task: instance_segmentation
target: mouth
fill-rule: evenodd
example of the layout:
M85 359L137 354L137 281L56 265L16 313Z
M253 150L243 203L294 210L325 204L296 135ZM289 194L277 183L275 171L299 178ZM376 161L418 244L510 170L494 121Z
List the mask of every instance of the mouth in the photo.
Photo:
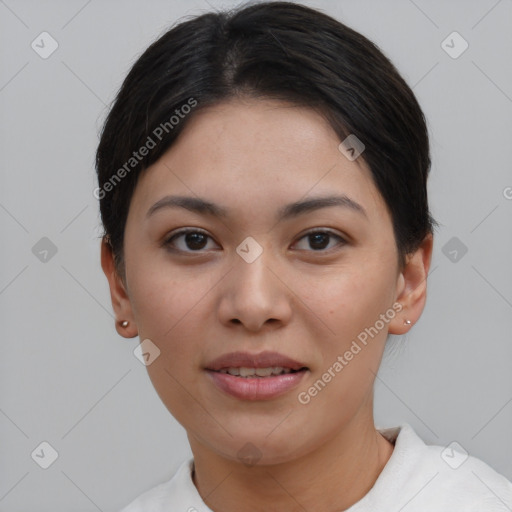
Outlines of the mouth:
M224 368L217 370L211 370L221 373L243 378L250 378L254 377L259 378L264 378L301 372L307 370L307 367L302 367L296 370L288 367L267 367L259 368L237 367L230 367L228 368Z
M222 356L211 362L205 369L208 376L218 389L224 393L241 400L269 400L285 394L297 386L310 370L307 366L284 355L273 352L264 352L256 354L237 352Z

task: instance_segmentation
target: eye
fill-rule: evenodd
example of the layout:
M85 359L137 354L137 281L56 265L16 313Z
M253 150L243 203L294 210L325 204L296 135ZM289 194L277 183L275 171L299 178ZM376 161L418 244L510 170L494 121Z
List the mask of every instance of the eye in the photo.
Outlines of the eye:
M208 239L212 238L201 230L189 228L179 231L168 238L164 242L164 246L172 250L175 250L183 252L199 252L207 246Z
M171 250L186 252L200 252L204 249L208 249L208 239L213 240L207 233L197 229L188 228L176 232L164 241L163 245ZM306 240L310 248L299 247L299 250L307 250L311 249L317 252L328 252L332 247L326 250L333 238L338 239L338 246L342 246L346 244L346 240L341 236L329 230L318 230L308 232L300 238L298 244L302 240Z
M332 247L326 251L325 250L329 244L332 238L337 238L340 242L336 245L342 246L346 244L346 240L341 236L331 231L327 230L318 230L314 231L311 231L307 233L299 239L299 241L306 239L306 243L308 243L309 247L315 251L319 251L328 252ZM299 250L304 250L304 248L303 248ZM307 248L305 250L309 250Z

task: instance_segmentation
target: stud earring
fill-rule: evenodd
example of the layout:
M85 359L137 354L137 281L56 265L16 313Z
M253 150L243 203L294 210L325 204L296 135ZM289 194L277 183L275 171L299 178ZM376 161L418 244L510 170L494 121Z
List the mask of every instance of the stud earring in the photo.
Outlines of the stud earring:
M411 325L411 321L408 319L404 321L404 325Z
M124 328L128 327L129 323L129 322L125 320L126 321L122 321L121 324L121 326Z

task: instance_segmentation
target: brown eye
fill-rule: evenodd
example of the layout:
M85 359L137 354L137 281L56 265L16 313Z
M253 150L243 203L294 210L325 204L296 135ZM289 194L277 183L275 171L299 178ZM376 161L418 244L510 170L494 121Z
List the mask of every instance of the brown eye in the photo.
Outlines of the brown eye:
M164 245L170 249L185 252L199 252L207 246L208 240L212 238L202 231L195 229L188 229L177 232L169 238L168 238Z
M341 246L347 242L341 236L330 231L322 230L317 230L305 234L300 240L306 239L307 247L299 248L301 250L306 250L321 251L326 252L334 247L328 247L331 242L333 238L338 239L339 243L336 245ZM324 249L328 248L327 251Z

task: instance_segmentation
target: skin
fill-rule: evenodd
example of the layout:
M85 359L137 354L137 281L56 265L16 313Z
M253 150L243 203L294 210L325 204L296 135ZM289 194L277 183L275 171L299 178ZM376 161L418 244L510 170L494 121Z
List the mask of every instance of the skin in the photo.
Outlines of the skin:
M112 301L117 320L129 320L129 327L115 326L121 336L152 340L162 353L147 369L155 388L166 407L186 430L195 461L194 482L205 503L214 511L233 512L249 502L254 511L311 510L330 512L346 509L362 498L372 487L392 453L393 446L375 429L373 415L373 388L388 334L404 334L421 315L426 299L426 281L432 253L432 238L430 234L400 269L390 214L362 157L350 162L338 149L339 139L327 122L315 111L272 100L238 99L197 112L171 149L142 175L132 198L125 230L125 277L117 274L109 246L102 243L102 267L109 281ZM310 369L299 387L273 400L242 401L227 395L213 385L203 369L214 357L234 351L258 352L271 349L301 362ZM306 391L347 350L359 333L372 325L397 302L404 308L305 406L297 400L298 392ZM364 208L365 215L346 207L327 207L276 224L275 215L282 206L301 199L343 193ZM162 208L147 218L149 208L166 195L199 196L231 210L228 217L220 219L179 208ZM199 228L210 236L187 245L185 235L174 241L175 253L164 245L170 234L187 227ZM260 257L250 264L243 260L235 249L249 235L264 249ZM250 441L262 456L255 465L244 465L236 453ZM304 234L312 230L332 230L335 235L316 242Z

